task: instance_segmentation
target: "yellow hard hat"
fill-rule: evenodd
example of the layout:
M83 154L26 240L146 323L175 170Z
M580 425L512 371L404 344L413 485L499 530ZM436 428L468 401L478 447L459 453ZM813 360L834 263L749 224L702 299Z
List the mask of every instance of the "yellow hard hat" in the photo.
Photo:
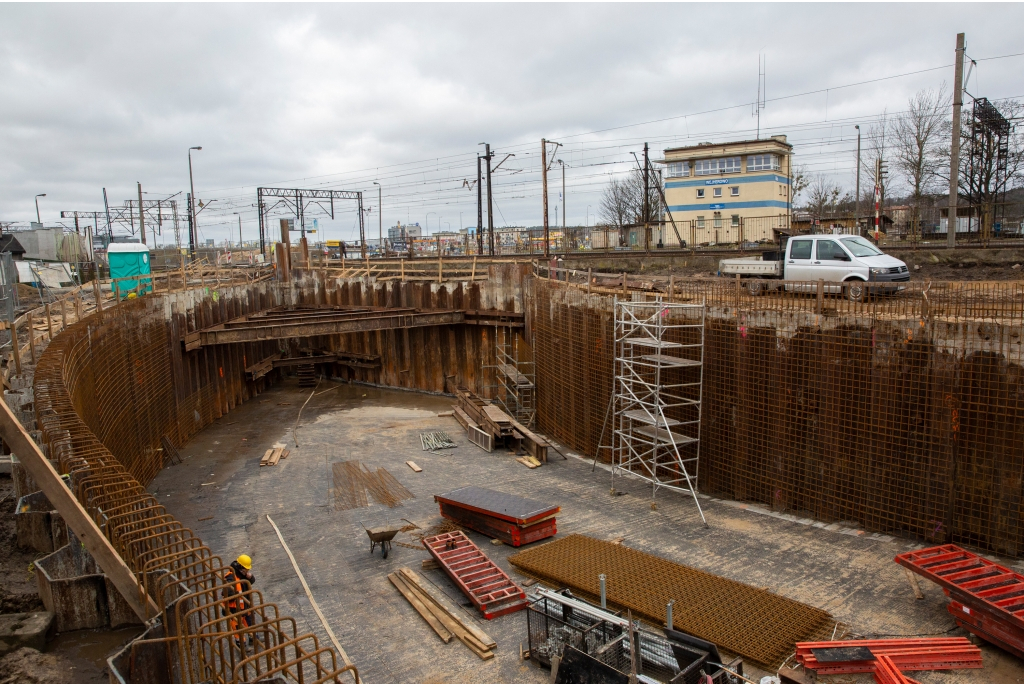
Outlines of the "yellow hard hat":
M243 554L237 558L237 562L244 568L247 570L251 570L252 565L252 561L249 555Z

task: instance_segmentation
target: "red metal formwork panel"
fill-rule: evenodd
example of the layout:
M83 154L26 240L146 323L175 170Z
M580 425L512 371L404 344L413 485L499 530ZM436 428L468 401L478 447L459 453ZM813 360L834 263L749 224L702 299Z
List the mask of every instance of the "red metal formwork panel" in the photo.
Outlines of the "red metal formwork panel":
M988 639L984 633L996 632L1003 637L993 641L1016 654L1024 656L1024 576L994 562L953 545L942 545L897 555L895 561L916 573L940 585L948 596L967 609L967 614L951 605L948 609L965 628L972 631L977 627L979 637ZM984 622L975 617L981 612L987 617Z
M460 530L425 538L421 540L428 552L434 557L445 572L488 620L523 609L527 606L525 592L520 588L497 566Z
M883 655L889 658L899 670L904 671L961 669L966 668L982 668L981 649L962 637L944 638L919 638L806 642L799 642L796 646L796 659L807 669L813 670L820 675L841 675L875 672L877 659ZM833 652L828 660L818 658L822 651ZM841 654L845 651L851 652L847 658Z

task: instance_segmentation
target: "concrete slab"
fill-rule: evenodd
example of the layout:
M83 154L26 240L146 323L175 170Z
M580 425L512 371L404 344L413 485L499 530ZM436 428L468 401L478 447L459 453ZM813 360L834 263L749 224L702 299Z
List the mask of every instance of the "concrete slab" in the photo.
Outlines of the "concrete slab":
M621 537L630 546L823 608L863 636L963 635L946 612L942 590L922 583L925 600L917 600L893 556L916 545L915 541L892 537L845 534L845 527L817 528L801 516L760 513L721 500L702 500L710 526L704 529L691 499L661 492L652 510L649 487L635 480L615 478L614 488L623 496L610 495L610 473L581 458L562 459L552 452L549 463L532 471L501 450L488 454L468 442L454 418L435 415L450 410L451 398L353 385L321 385L303 411L296 442L292 430L300 407L312 394L290 382L258 397L215 422L181 449L183 464L165 468L150 485L151 493L225 559L244 553L252 555L259 589L325 644L329 643L265 515L270 514L281 529L332 627L366 682L547 682L549 673L519 658L519 644L527 638L523 612L485 622L439 570L422 570L419 563L428 556L409 533L400 533L387 560L372 554L362 524L406 519L426 528L441 521L433 495L471 484L560 505L559 536L576 531L609 540ZM412 567L466 609L498 643L495 658L483 663L456 640L445 646L388 581L387 574L402 566ZM331 462L352 459L387 469L416 496L391 509L374 503L363 509L336 511L331 498ZM914 674L926 682L1011 682L1024 680L1023 662L997 649L984 646L985 670ZM516 549L470 532L470 537L517 582L524 580L506 560ZM460 446L437 454L421 451L419 433L445 429ZM264 451L278 441L286 443L291 455L272 468L258 467ZM415 474L404 463L413 459L423 470Z
M32 612L0 615L0 657L23 647L27 647L40 651L45 650L48 636L52 637L54 621L54 614L47 612Z

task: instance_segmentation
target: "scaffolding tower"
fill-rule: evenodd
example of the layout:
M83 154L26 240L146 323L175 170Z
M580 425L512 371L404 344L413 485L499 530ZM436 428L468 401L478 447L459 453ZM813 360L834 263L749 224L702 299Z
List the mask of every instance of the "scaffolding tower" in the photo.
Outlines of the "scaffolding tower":
M700 448L700 433L704 348L705 305L664 302L660 299L645 302L621 301L617 298L614 305L615 319L615 376L613 389L612 480L619 471L626 471L652 484L652 497L662 488L691 493L703 522L707 524L696 493Z
M533 429L536 415L535 363L524 348L524 341L515 329L504 327L495 327L495 383L493 395L494 400L503 410L507 414L528 429Z

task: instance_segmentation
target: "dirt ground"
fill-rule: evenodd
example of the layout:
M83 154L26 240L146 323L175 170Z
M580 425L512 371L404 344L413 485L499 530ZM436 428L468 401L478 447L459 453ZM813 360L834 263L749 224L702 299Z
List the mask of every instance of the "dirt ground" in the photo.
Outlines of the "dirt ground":
M58 635L48 645L45 653L26 648L10 653L0 660L0 683L106 683L110 681L105 658L139 633L138 627L118 630L81 630ZM18 548L14 514L17 504L15 499L13 482L9 476L0 474L0 614L45 611L31 564L46 553Z
M913 281L987 281L1024 280L1024 248L1007 248L939 250L892 248L886 248L887 253L907 263ZM676 278L708 278L717 277L720 255L683 255L668 257L653 255L649 257L618 258L613 260L591 259L568 259L563 262L563 267L585 271L590 267L595 272L640 274L662 280L673 274ZM759 251L750 251L744 256L753 257L759 255ZM742 256L737 254L729 258Z

